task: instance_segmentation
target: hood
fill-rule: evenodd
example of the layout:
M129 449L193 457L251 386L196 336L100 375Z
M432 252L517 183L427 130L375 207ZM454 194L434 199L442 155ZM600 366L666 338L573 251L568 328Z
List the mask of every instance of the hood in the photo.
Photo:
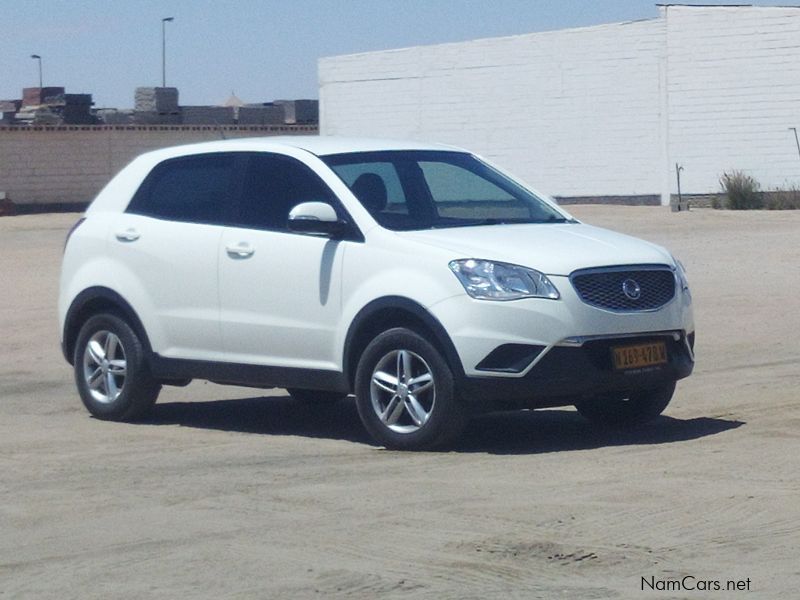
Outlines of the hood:
M397 232L402 238L453 252L453 258L471 258L493 260L515 264L535 269L549 275L568 275L576 269L606 266L640 264L665 264L673 266L673 260L668 251L654 244L623 234L579 223L562 224L516 224L436 229L421 231Z

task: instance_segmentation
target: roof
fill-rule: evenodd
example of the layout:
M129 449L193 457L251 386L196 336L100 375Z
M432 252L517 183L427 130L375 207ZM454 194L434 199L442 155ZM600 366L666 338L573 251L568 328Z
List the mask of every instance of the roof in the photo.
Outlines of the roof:
M394 150L454 150L454 147L442 144L428 143L404 140L379 139L332 136L284 136L277 138L259 138L267 143L274 141L283 145L299 148L320 156L340 153Z
M189 154L222 151L279 151L289 149L301 149L318 156L345 153L402 150L437 150L462 151L462 149L442 144L423 143L410 141L330 136L273 136L263 137L240 138L207 142L161 149L147 154L157 156L159 160Z

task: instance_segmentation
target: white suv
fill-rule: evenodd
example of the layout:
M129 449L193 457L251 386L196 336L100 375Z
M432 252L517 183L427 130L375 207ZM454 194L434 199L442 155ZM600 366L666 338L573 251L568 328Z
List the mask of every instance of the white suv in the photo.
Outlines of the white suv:
M693 370L694 328L690 294L682 266L664 248L579 222L554 203L473 154L449 146L319 137L289 137L221 141L161 150L141 155L104 188L68 237L62 269L59 306L63 352L73 366L79 394L89 411L100 419L129 420L140 416L154 404L162 385L183 385L195 378L240 385L287 388L292 396L308 402L333 402L353 393L366 430L384 446L405 449L433 448L451 443L477 411L574 405L590 420L611 426L639 423L659 415L671 399L677 381Z

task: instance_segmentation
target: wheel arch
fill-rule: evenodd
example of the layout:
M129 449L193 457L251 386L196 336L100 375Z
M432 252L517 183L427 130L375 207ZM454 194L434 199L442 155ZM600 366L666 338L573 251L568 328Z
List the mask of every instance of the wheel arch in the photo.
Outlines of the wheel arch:
M463 365L453 343L442 324L427 310L421 305L413 300L400 296L388 296L373 300L361 309L356 315L350 325L345 340L343 356L343 373L352 389L359 360L363 352L372 339L383 331L396 327L406 327L424 335L442 354L457 380L464 377Z
M149 358L151 351L151 347L144 327L137 313L125 299L116 292L106 287L97 286L86 289L76 296L66 313L62 338L62 351L68 363L73 364L74 347L82 325L93 315L108 311L117 313L131 326L139 338Z

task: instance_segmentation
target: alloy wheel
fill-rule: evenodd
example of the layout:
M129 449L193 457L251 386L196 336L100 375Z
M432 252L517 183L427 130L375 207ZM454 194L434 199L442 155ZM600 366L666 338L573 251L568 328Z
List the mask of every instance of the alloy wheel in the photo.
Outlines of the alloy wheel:
M94 333L86 344L83 357L83 376L89 392L96 401L105 404L109 404L115 401L123 391L127 372L127 362L124 348L119 337L111 331L102 330Z
M434 409L436 391L434 378L431 369L424 359L417 354L408 350L400 349L388 353L379 360L372 373L370 384L370 396L373 409L380 420L385 426L396 433L407 434L416 432L426 424Z

